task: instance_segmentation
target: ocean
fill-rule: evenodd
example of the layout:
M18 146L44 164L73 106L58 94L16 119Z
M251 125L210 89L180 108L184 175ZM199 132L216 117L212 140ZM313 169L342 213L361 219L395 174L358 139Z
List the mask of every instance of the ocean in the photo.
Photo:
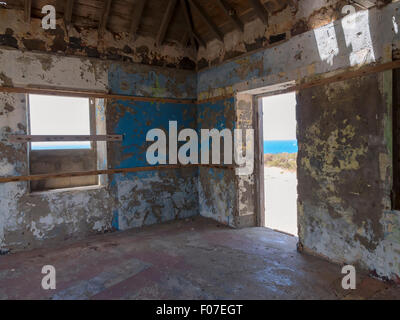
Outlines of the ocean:
M297 140L271 140L269 141L264 141L264 154L270 154L289 153L297 153L298 151L298 147Z
M269 141L264 141L264 154L269 154L290 153L298 153L298 147L297 140L271 140ZM60 149L58 150L67 149L90 149L90 144L85 143L72 145L66 144L55 145L52 143L35 143L31 146L33 150L43 150Z
M82 149L91 149L91 145L90 142L74 142L76 143L70 142L71 143L65 142L33 142L31 146L32 150L61 150Z

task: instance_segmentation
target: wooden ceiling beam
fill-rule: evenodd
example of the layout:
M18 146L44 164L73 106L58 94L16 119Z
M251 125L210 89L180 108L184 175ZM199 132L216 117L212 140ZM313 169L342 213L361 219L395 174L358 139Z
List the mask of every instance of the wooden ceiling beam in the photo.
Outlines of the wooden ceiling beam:
M217 3L239 31L243 32L244 30L244 25L237 15L236 11L224 0L217 0Z
M251 0L249 1L253 9L260 20L266 25L268 25L268 12L264 5L264 4L261 3L260 0Z
M196 0L189 0L189 1L194 8L196 9L204 23L206 23L209 28L217 37L220 41L223 41L224 37L222 32L220 30L208 15L202 7L198 4Z
M204 47L205 49L206 45L206 44L202 37L195 31L193 29L193 35L195 39L196 39L199 44L200 45Z
M147 0L137 0L135 4L132 20L130 28L130 35L135 39L136 39L138 30L141 22L141 18L143 14Z
M186 30L183 35L181 42L182 45L185 46L186 46L190 38L190 32L187 30Z
M112 0L105 0L105 2L102 15L99 24L99 31L100 35L103 35L107 27L108 19L110 14L111 8Z
M65 1L64 14L64 18L66 25L70 25L72 21L72 17L73 11L74 0L67 0Z
M156 42L158 46L162 45L163 41L164 42L167 31L176 8L177 0L169 0L169 2L166 10L162 20L160 28L157 35Z
M193 27L192 22L191 20L188 6L187 1L183 0L180 0L180 3L183 9L183 11L186 23L187 23L187 27L189 28L189 34L191 41L192 46L195 46L195 40Z
M24 3L24 16L25 22L30 22L31 18L31 12L32 4L32 0L25 0Z

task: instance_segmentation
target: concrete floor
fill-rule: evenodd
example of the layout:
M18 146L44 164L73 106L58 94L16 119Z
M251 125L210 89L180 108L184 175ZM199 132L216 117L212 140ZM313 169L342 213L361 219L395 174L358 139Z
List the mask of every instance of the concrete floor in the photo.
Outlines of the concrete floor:
M66 244L61 247L22 252L0 257L0 299L295 299L400 298L400 288L359 274L357 291L344 291L341 287L341 268L318 258L298 253L296 249L297 238L262 228L235 230L219 225L213 221L198 217L194 219L147 227L142 229L97 236L72 244ZM43 265L54 265L57 272L57 289L53 291L44 291L41 287L42 276L41 271Z

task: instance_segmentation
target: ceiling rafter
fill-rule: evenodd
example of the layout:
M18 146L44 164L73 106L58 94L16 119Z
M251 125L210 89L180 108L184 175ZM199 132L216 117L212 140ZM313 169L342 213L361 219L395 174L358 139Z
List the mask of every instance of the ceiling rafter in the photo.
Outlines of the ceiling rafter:
M183 9L183 11L185 19L187 26L189 29L189 36L191 40L191 43L194 47L196 44L196 40L199 45L201 44L205 47L206 45L202 38L195 32L192 19L191 17L189 5L187 1L188 0L180 0L180 3Z
M202 37L194 30L193 29L193 33L194 37L199 44L204 47L206 47L206 44Z
M74 0L67 0L65 1L64 14L64 20L66 24L66 25L70 25L72 21L73 10Z
M249 0L250 3L253 9L260 20L266 25L268 25L268 21L269 17L268 16L268 12L265 6L259 1L261 0Z
M167 31L176 8L177 0L169 0L168 5L162 20L161 25L158 32L156 40L157 45L160 46L164 42Z
M249 8L252 15L243 15L239 13L236 1L224 0L208 0L214 3L211 9L206 5L211 2L200 0L152 0L130 0L130 6L124 6L112 0L102 0L103 7L96 8L96 12L87 24L93 27L97 26L100 37L104 36L106 30L118 32L125 31L131 35L134 42L137 38L139 29L143 29L143 35L151 36L160 47L168 39L180 43L186 46L191 44L197 48L205 45L214 38L223 41L225 33L234 29L244 33L244 26L253 16L257 16L264 24L268 25L268 18L272 11L272 4L280 3L279 0L247 0L246 13ZM68 29L74 24L81 25L82 19L80 12L84 10L81 8L89 5L85 3L94 0L65 0L61 2L64 7L63 18ZM26 21L30 20L31 14L39 9L37 3L31 0L21 0L18 5L19 9L24 9L24 16ZM117 18L124 17L126 8L133 10L128 20L126 30ZM298 6L298 0L285 0L286 4L293 8ZM178 13L177 4L182 5L183 17L175 17ZM373 0L350 0L354 3L371 1ZM165 1L166 8L160 9Z
M181 44L186 47L190 38L190 34L188 30L186 30L183 35L182 39L181 40Z
M129 32L133 39L136 40L137 36L137 33L140 26L141 20L145 7L147 0L137 0L134 7L134 10L130 27L130 31Z
M112 0L106 0L103 8L103 12L99 23L99 34L102 35L103 35L107 27L108 19L110 14L111 8Z
M220 30L208 15L202 7L198 4L196 0L189 0L190 3L197 11L202 20L206 23L209 28L216 36L220 41L223 41L224 37L223 33Z
M237 14L234 8L229 5L225 0L217 0L217 3L225 13L227 16L232 22L239 31L243 32L244 30L244 25L237 15Z
M25 22L30 22L31 18L32 2L32 0L25 0L24 3L24 16Z

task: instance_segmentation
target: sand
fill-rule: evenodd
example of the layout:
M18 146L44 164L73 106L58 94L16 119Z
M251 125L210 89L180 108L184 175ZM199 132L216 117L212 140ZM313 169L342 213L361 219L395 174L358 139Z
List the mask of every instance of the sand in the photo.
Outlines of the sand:
M264 176L265 177L266 225L269 228L291 234L297 236L297 176L296 172L291 172L280 168L272 167L265 167Z

